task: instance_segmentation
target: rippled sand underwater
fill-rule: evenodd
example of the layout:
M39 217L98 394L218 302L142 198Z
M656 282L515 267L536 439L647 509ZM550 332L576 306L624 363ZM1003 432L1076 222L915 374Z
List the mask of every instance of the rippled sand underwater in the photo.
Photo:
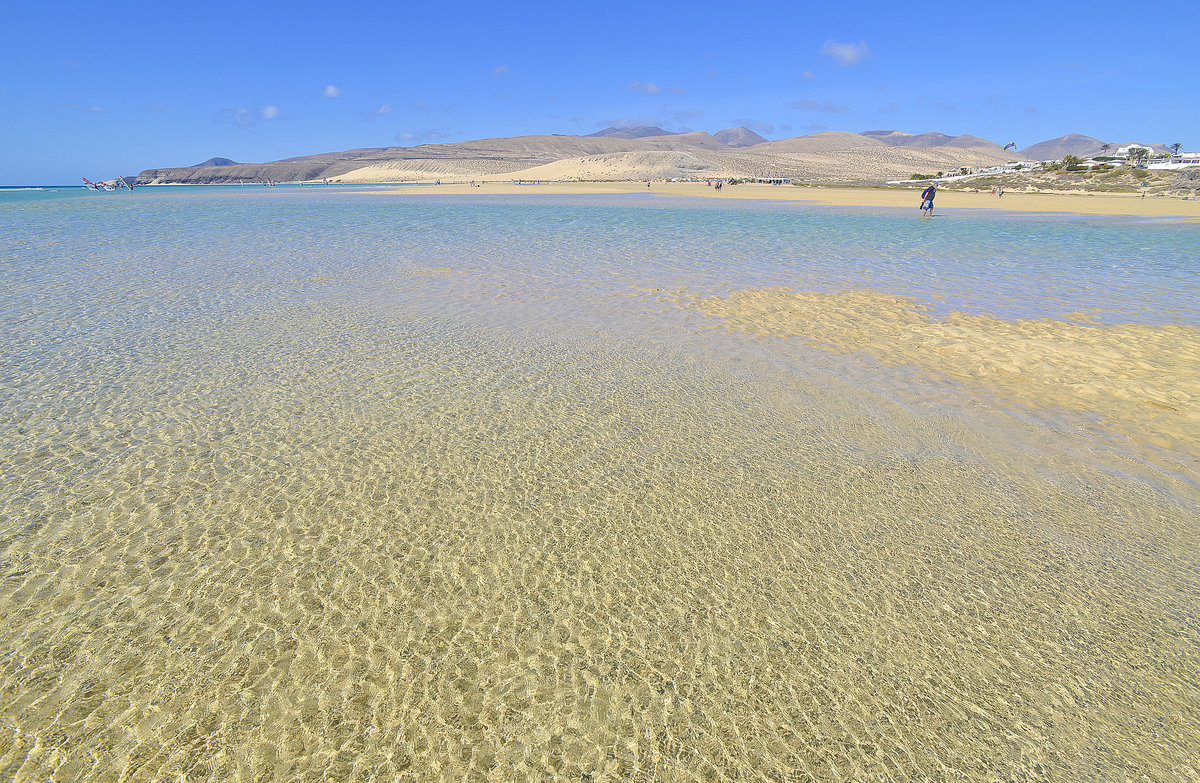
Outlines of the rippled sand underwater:
M846 347L815 347L798 331L737 328L696 304L786 276L751 253L686 265L750 224L756 232L797 218L850 231L837 213L674 212L609 204L496 206L483 200L412 206L374 199L183 195L110 206L94 201L17 214L7 237L0 412L0 779L31 780L1184 780L1200 778L1196 453L1069 407L1015 401L991 386ZM91 222L78 240L56 228L65 215ZM1189 402L1167 426L1194 433ZM693 220L663 245L662 222Z

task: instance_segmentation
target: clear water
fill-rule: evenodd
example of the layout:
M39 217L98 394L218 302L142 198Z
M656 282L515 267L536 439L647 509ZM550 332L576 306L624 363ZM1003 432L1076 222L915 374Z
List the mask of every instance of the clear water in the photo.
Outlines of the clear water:
M933 314L988 313L1001 321L1088 316L1101 325L1200 326L1200 227L1081 218L999 215L920 221L915 210L891 213L612 197L491 199L383 195L370 189L149 188L128 193L0 192L0 778L26 780L194 779L569 780L1186 779L1200 775L1200 652L1195 411L1186 404L1137 430L1116 426L1106 413L1030 401L868 352L731 329L691 305L696 299L759 289L897 294L932 304ZM1190 376L1196 366L1167 366L1162 375ZM1146 426L1188 436L1159 441Z

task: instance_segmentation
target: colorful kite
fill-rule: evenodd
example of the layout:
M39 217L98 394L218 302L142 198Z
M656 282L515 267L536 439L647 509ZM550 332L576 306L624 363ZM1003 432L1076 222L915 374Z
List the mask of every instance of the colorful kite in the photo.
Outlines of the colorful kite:
M1010 149L1016 149L1016 144L1011 142L1010 143L1004 146L1002 150L1006 151Z

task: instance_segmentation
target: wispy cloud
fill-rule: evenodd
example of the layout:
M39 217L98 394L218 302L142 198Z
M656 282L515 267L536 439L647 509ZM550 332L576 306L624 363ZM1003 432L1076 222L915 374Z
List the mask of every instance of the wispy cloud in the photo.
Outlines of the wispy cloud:
M142 107L142 111L160 113L167 113L171 111L171 108L165 105L159 104L150 104Z
M283 118L281 111L277 106L268 104L256 109L241 107L235 110L226 110L220 113L214 121L219 122L232 122L242 129L253 129L259 121L269 121Z
M771 123L742 118L733 120L738 125L760 133L768 134L773 132L774 127Z
M959 107L955 105L942 102L928 100L925 96L919 96L917 100L922 103L932 108L938 109L943 111L956 112L960 111Z
M403 142L422 142L437 141L447 139L452 136L443 129L425 129L419 131L409 132L405 132L398 134L394 137L396 141Z
M878 111L883 112L893 113L898 111L899 107L898 103L894 102L890 102L884 106L880 107Z
M89 113L99 113L103 112L103 108L98 105L63 104L62 108L72 112Z
M364 115L362 121L365 122L373 122L378 118L392 113L393 109L390 104L383 104L371 110Z
M813 123L802 128L811 132L819 132L829 130L828 126L823 125L819 123Z
M639 118L623 117L615 120L596 121L595 128L602 129L608 127L613 127L621 129L648 126L660 126L664 123L660 117L649 117Z
M813 100L799 100L792 103L791 107L799 110L811 112L820 112L836 114L848 113L849 106L837 104L828 100L821 102Z
M510 66L506 64L496 66L493 70L493 75L500 76L509 73L511 70Z
M658 95L666 92L681 96L686 95L686 91L682 88L676 87L664 88L651 81L643 82L637 79L632 79L627 88L631 90L651 95Z
M813 81L815 78L815 76L810 70L806 69L801 72L800 77L801 78L807 81Z
M821 54L835 61L840 65L849 67L855 65L870 56L869 46L863 41L856 43L844 43L829 38L820 49Z
M341 97L342 92L339 88L332 84L329 84L325 86L323 93L323 97L336 99Z

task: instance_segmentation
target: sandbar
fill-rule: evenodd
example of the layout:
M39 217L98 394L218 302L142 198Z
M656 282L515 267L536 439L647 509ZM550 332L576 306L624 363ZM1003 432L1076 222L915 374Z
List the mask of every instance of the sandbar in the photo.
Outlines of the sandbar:
M726 185L719 191L703 182L651 182L648 188L646 182L554 182L538 184L481 181L478 186L462 183L425 187L405 187L385 192L412 195L455 194L522 195L582 195L647 193L726 200L767 200L787 202L803 202L844 207L891 208L910 208L918 215L919 189L853 187L832 187L754 184ZM949 215L961 210L987 210L1028 213L1056 213L1144 217L1155 219L1200 220L1200 201L1173 197L1150 196L1143 199L1140 194L1124 193L1041 192L1034 193L1008 191L1001 199L986 191L979 192L941 188L936 201L935 215Z

